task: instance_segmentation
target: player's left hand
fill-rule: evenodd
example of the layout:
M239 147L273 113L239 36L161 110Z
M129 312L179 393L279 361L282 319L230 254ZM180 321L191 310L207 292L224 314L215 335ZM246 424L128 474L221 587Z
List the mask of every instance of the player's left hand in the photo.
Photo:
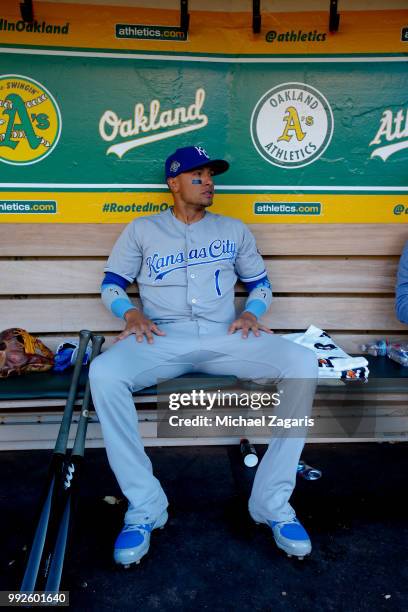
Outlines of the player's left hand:
M274 334L271 330L265 326L258 323L257 318L251 312L244 311L230 326L228 330L228 334L235 333L238 329L242 329L242 338L247 338L250 331L252 331L255 336L260 336L260 330L267 332L265 333Z

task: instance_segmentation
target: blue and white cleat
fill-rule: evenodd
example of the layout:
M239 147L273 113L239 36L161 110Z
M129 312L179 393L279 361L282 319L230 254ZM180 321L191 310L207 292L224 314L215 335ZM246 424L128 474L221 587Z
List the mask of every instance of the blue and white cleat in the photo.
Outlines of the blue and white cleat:
M306 531L296 517L293 519L279 522L275 521L268 521L268 525L271 527L276 544L281 549L290 557L295 556L302 560L307 555L311 553L312 547L310 539Z
M151 532L155 529L162 529L168 520L168 514L166 509L156 520L150 523L140 524L125 524L122 530L116 540L114 548L114 561L118 564L120 564L127 568L132 564L139 563L141 558L148 552L150 544L150 538Z

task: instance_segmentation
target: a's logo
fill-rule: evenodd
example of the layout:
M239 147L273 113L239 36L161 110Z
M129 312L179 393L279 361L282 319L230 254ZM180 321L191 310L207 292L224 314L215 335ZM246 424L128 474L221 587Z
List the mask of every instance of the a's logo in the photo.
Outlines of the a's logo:
M61 115L55 99L45 87L36 81L25 76L13 75L0 75L0 161L11 164L20 165L26 165L35 163L45 158L55 147L59 139L61 131Z
M380 157L384 162L393 154L401 150L408 148L408 110L399 109L394 115L392 110L386 108L383 112L380 122L380 126L374 139L369 143L369 147L377 145L372 152L370 157Z
M326 98L317 90L309 85L301 83L283 83L265 93L257 103L252 114L250 127L252 140L259 154L271 164L289 169L301 167L314 162L320 157L328 146L332 137L334 124L332 111Z

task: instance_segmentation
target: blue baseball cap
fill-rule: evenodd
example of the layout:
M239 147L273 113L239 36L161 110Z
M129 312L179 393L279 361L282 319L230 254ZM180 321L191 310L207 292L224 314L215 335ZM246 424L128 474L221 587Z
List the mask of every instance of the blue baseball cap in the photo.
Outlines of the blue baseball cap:
M165 169L166 179L169 178L175 177L184 172L187 172L205 166L212 168L215 176L228 170L229 164L227 161L219 159L211 159L205 149L200 146L190 146L188 147L180 148L167 158L165 164Z

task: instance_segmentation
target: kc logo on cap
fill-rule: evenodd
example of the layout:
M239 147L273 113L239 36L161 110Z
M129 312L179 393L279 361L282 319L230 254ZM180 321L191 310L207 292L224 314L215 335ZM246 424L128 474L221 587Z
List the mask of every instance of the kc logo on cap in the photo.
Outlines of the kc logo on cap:
M229 169L229 164L227 161L219 159L211 159L204 147L198 146L192 146L188 147L180 148L167 158L165 164L165 172L166 178L173 178L184 172L188 172L200 168L204 166L209 167L213 170L213 174L217 175L222 173Z
M199 154L205 156L208 160L209 158L209 156L204 148L200 147L194 147L198 152Z

